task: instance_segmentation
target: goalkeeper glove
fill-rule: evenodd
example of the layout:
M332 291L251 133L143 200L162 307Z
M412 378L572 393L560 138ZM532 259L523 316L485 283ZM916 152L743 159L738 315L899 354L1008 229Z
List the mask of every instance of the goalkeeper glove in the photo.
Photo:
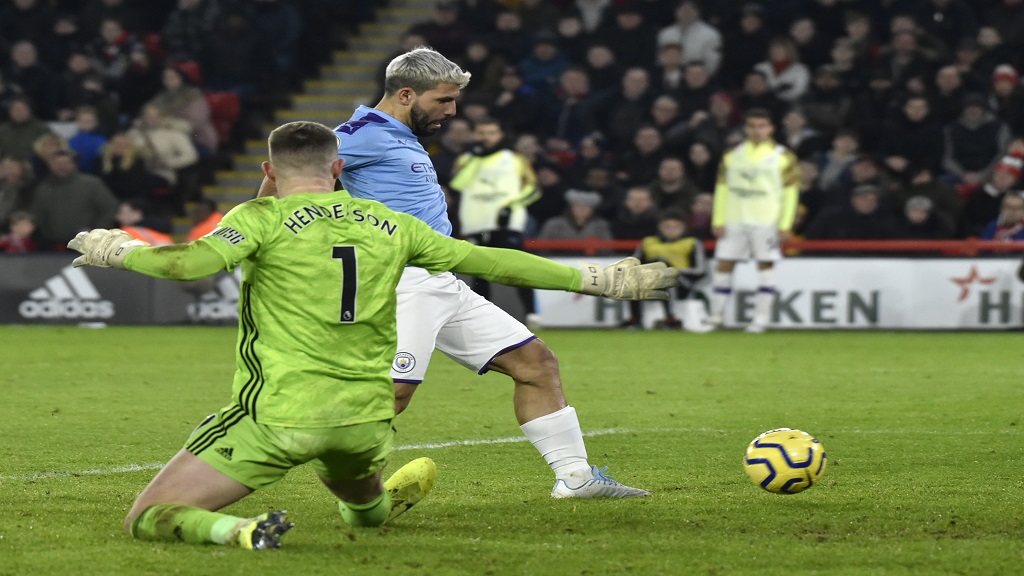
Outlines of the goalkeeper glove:
M124 269L124 259L131 251L140 246L148 246L148 243L135 239L125 231L118 229L105 230L101 229L94 229L88 232L80 232L66 246L82 254L72 262L72 266L77 267L88 265L105 268L110 267Z
M593 263L585 263L578 266L582 276L582 284L579 292L584 294L607 297L620 300L669 300L668 289L679 285L679 269L667 266L663 261L641 265L637 258L629 257L604 267Z

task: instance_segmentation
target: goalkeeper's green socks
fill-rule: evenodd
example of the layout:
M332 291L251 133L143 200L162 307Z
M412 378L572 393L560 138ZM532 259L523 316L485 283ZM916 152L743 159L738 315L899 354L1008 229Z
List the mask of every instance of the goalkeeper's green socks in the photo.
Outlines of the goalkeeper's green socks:
M368 503L362 504L354 504L339 500L338 507L344 521L352 527L373 527L382 525L387 519L391 508L391 499L388 492L384 491L380 496Z
M133 521L130 530L132 536L141 540L170 541L178 541L195 544L212 543L225 545L230 544L237 531L240 522L246 519L215 512L192 506L171 504L157 504L148 507Z

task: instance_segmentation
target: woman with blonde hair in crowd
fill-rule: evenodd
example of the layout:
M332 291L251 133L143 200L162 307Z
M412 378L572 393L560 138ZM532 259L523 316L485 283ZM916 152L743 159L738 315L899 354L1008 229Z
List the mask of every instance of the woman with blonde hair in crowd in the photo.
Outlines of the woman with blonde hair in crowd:
M74 155L66 139L56 133L48 132L36 138L32 145L33 155L30 160L31 168L37 182L43 179L50 173L49 164L49 159L61 152L68 152Z
M147 169L147 164L150 160L150 154L147 148L137 145L129 133L121 132L113 136L108 143L103 146L92 171L101 178L119 200L141 197L149 198L171 194L172 187L169 181Z

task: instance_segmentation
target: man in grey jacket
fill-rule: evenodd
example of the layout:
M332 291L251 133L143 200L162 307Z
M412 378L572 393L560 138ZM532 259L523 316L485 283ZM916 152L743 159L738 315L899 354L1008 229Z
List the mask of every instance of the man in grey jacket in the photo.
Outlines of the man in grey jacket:
M35 219L41 240L40 249L48 250L64 246L67 238L72 237L80 231L110 227L114 223L119 201L98 177L79 172L72 152L61 150L47 160L51 173L38 186L35 192L31 211Z

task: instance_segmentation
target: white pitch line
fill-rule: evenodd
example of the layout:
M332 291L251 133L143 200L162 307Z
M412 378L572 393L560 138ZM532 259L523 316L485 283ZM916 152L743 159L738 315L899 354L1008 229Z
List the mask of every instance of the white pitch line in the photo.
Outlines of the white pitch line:
M73 477L89 475L107 475L116 473L140 471L153 470L162 468L163 464L144 464L142 465L132 464L104 469L97 469L68 472L44 472L21 475L14 475L0 476L0 481L9 480L31 480L66 477Z
M53 472L43 472L20 475L0 475L0 481L18 481L96 475L106 475L118 473L155 470L161 469L165 463L153 463L151 464L132 464L104 469L95 469L75 471ZM522 442L528 441L524 436L489 439L462 440L442 442L405 445L396 446L392 450L399 451L433 449L461 446L492 445ZM609 429L605 430L598 430L584 433L584 436L594 436L629 433L634 431L625 429Z
M43 472L19 475L0 475L0 481L19 481L95 475L107 475L126 472L160 470L165 463L153 463L151 464L133 464L103 469L56 472ZM1016 430L992 431L914 431L868 430L856 429L852 430L825 430L821 437L837 434L894 435L934 435L965 436L1015 434ZM492 445L527 442L524 436L502 438L461 440L443 442L401 445L394 447L394 451L401 451L435 449L464 446ZM585 437L635 433L699 433L736 434L748 431L701 428L651 428L649 429L612 429L596 430L583 433Z
M511 437L491 439L461 440L451 441L436 443L429 443L395 446L394 451L433 449L460 446L491 445L524 442L528 439L524 436L518 436L516 437ZM597 430L584 433L584 436L594 436L631 433L634 430L624 429L608 429L604 430Z

